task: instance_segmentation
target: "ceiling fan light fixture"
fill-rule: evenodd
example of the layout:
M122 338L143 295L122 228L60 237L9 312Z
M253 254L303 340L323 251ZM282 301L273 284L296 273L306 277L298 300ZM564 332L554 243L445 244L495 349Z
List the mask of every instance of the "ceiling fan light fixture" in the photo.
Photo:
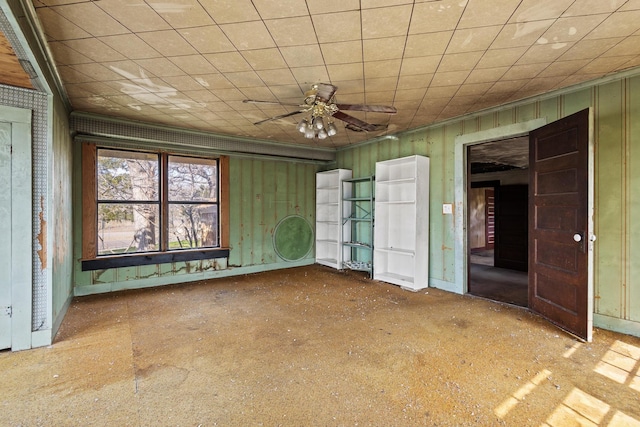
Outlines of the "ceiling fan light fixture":
M323 129L324 125L322 118L323 117L317 116L315 116L312 121L312 123L313 127L317 130L319 130Z
M313 139L315 137L315 133L313 128L310 126L308 126L305 130L304 134L305 138L309 139Z
M328 137L328 133L327 132L324 128L319 130L317 135L318 139L323 140L327 138Z
M337 129L334 123L332 122L328 124L327 128L327 132L328 136L333 136L337 134Z
M297 130L302 133L306 133L305 132L308 126L308 122L306 119L302 119L297 126Z

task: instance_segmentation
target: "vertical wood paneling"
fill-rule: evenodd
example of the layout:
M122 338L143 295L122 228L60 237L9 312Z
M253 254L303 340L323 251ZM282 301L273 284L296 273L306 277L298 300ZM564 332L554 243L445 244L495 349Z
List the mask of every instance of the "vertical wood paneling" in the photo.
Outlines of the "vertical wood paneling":
M229 200L230 232L230 246L231 248L229 260L229 265L241 265L242 236L241 229L237 223L237 219L241 217L242 213L242 204L243 196L241 191L242 177L242 164L243 160L236 158L229 158Z
M597 264L595 286L595 293L598 313L616 317L621 317L624 294L622 290L625 285L624 263L625 251L622 244L624 231L623 213L625 209L624 194L624 152L623 148L622 115L623 102L621 82L613 82L598 88L597 103L598 120L596 132L597 148L596 210L597 214L597 229L598 237L595 255ZM570 101L566 99L565 108L571 112L574 108L575 98Z
M627 182L628 213L627 218L628 225L626 238L628 247L627 260L629 281L627 285L628 305L629 309L628 318L633 321L640 322L640 261L640 213L640 166L640 77L636 77L629 80L627 87L627 111L625 125L626 130L628 167L626 176Z

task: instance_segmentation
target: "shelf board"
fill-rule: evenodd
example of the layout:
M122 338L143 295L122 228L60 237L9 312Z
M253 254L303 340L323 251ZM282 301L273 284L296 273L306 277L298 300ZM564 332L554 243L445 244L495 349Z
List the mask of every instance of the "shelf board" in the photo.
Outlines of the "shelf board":
M384 180L376 181L376 184L400 184L413 183L417 182L415 177L410 177L408 178L400 178L396 179Z
M358 242L343 242L342 245L350 247L355 248L372 249L372 246L370 244Z
M344 198L343 201L358 202L372 202L375 200L371 197L350 197L348 198Z
M350 217L346 217L342 219L346 221L348 220L356 222L371 222L372 220L372 218L358 218Z
M378 280L387 281L391 283L399 284L401 285L405 283L413 284L414 278L410 276L401 275L396 273L386 272L380 272L375 275L374 279Z
M316 220L316 223L332 225L338 225L341 223L338 221L330 221L320 220Z
M345 182L349 182L353 183L362 182L373 181L375 178L372 176L368 176L366 177L354 178L344 179L341 181Z
M404 204L416 204L416 201L414 200L408 200L390 201L386 201L376 200L376 204L377 203L385 205L391 205L395 204L399 205Z
M406 249L394 248L378 247L377 246L376 251L380 251L382 252L395 254L407 256L415 256L415 250L410 250Z
M328 243L337 244L338 242L337 240L333 239L322 239L318 238L317 240L316 238L316 242Z

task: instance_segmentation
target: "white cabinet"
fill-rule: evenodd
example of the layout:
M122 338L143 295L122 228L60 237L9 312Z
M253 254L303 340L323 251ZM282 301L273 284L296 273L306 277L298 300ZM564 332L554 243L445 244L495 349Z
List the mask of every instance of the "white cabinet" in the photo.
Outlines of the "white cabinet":
M429 158L415 155L376 163L375 186L374 268L374 279L391 283L415 291L428 287L429 253Z
M342 267L346 249L342 245L343 240L350 240L349 230L343 227L343 218L350 216L351 212L351 205L343 203L343 198L351 195L343 195L341 181L352 177L352 171L345 169L337 169L329 171L316 173L316 243L315 254L317 263L338 269Z

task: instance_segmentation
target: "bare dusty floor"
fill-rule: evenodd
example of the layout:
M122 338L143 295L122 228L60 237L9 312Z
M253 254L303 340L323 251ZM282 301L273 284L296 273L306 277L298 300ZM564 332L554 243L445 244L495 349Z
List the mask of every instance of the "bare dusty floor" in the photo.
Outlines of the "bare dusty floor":
M325 426L508 425L513 426L640 425L640 339L596 329L593 343L581 343L523 309L432 289L414 293L352 273L342 273L320 266L307 267L182 285L75 299L53 346L18 353L0 352L0 425L17 426Z

